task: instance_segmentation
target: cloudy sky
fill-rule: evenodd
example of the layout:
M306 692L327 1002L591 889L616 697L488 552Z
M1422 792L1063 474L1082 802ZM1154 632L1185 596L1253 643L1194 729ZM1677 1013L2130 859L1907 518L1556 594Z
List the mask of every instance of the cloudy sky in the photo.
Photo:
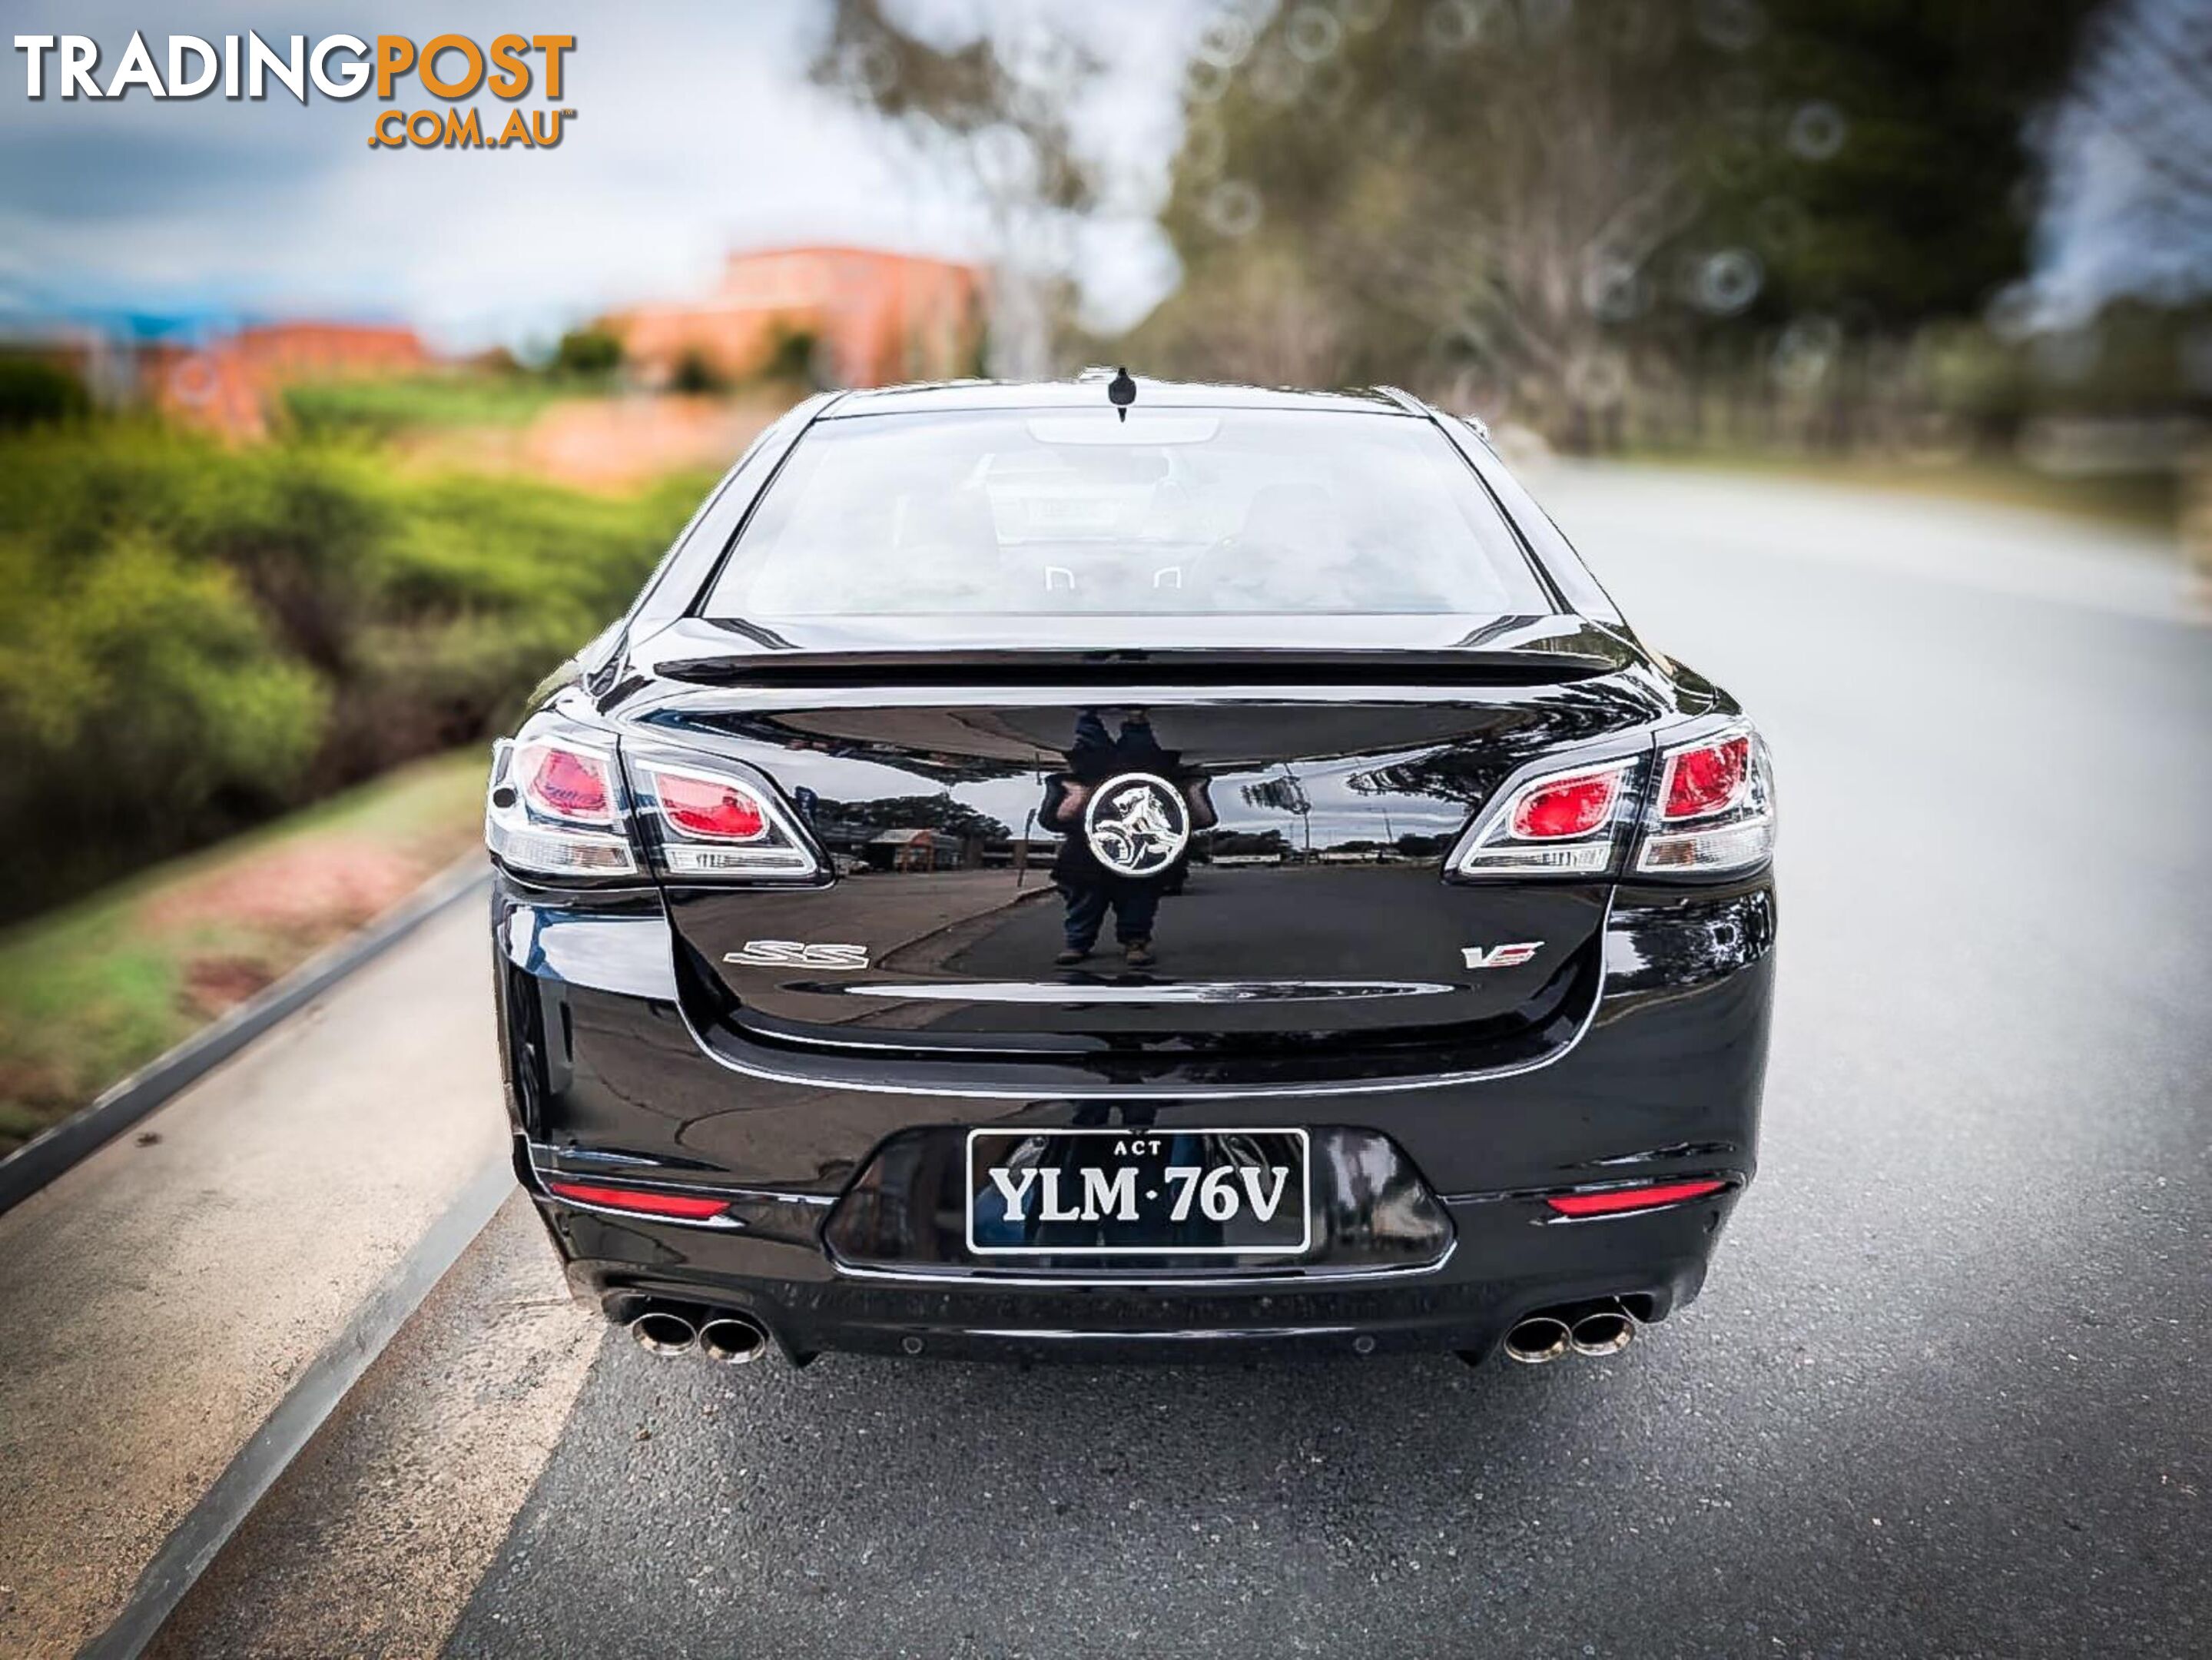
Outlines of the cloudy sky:
M157 8L94 0L9 0L6 34L81 33L100 40L103 84L137 26L161 60L167 33L291 35L469 33L483 42L507 29L576 33L562 103L579 114L556 149L472 152L370 148L374 97L299 103L279 87L267 100L155 100L141 88L114 101L26 97L26 53L10 49L0 76L0 313L125 313L161 317L314 313L404 317L452 347L539 340L612 302L696 292L728 248L818 240L854 241L963 257L983 247L979 206L962 175L917 158L885 130L807 82L805 71L825 9L805 0L583 9L581 21L500 8L388 0L373 8L209 0ZM1171 0L1118 0L1113 8L1060 7L1054 17L1088 25L1110 72L1076 118L1084 144L1110 164L1118 210L1084 231L1076 261L1094 322L1112 327L1134 319L1173 283L1173 262L1150 218L1179 134L1178 83L1194 9ZM953 0L926 0L902 13L952 33L968 9ZM487 127L508 106L479 95ZM416 88L397 107L437 105ZM1005 12L1015 27L1031 8L1018 3ZM518 107L545 107L536 89Z

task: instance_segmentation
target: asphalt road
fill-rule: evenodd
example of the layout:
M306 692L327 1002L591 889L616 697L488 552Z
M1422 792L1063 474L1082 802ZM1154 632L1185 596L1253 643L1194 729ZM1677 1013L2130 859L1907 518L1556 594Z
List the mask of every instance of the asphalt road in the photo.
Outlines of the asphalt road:
M657 1361L562 1306L519 1207L488 1231L178 1615L167 1651L647 1655L2197 1655L2212 1651L2212 633L2181 620L2168 571L2123 536L2002 510L1696 477L1576 471L1541 487L1650 641L1729 684L1773 737L1784 810L1783 966L1762 1166L1699 1303L1614 1360L1471 1371L1447 1359L1266 1368L1004 1368L827 1358L807 1371ZM425 1467L422 1423L449 1425Z

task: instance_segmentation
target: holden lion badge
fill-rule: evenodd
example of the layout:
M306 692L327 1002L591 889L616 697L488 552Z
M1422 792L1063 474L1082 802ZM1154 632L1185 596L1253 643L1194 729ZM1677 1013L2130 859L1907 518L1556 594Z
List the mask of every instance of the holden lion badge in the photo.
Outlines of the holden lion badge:
M1166 781L1147 773L1121 774L1101 786L1092 794L1084 813L1085 832L1092 852L1107 870L1128 878L1146 878L1162 873L1180 856L1189 841L1191 828L1189 809L1182 792Z

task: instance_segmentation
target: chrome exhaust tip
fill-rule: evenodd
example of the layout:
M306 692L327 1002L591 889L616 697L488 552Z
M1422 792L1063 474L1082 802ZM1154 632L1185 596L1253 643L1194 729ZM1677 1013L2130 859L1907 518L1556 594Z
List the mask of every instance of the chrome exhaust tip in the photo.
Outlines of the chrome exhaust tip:
M658 1309L647 1310L630 1322L628 1330L640 1347L652 1353L668 1357L683 1353L691 1349L699 1334L689 1318L673 1311Z
M708 1359L725 1365L743 1365L761 1358L769 1347L769 1333L762 1324L747 1315L725 1315L708 1320L697 1331L701 1352Z
M1577 1316L1570 1329L1572 1347L1577 1354L1594 1357L1614 1354L1627 1347L1637 1335L1637 1323L1625 1310L1616 1307L1593 1310Z
M1504 1353L1511 1359L1527 1365L1543 1365L1564 1356L1573 1345L1571 1331L1565 1322L1547 1314L1522 1318L1510 1329L1504 1342Z

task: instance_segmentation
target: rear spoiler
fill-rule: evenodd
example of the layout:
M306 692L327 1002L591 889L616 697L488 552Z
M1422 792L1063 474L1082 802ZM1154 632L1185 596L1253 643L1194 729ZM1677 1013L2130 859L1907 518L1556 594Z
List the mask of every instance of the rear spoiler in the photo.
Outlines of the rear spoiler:
M1244 685L1440 684L1534 686L1590 678L1626 667L1621 658L1578 651L1461 648L1426 651L1198 648L1043 649L944 652L804 652L720 654L661 659L650 666L659 676L699 684L794 687L818 685L933 686L1097 683L1115 685Z

